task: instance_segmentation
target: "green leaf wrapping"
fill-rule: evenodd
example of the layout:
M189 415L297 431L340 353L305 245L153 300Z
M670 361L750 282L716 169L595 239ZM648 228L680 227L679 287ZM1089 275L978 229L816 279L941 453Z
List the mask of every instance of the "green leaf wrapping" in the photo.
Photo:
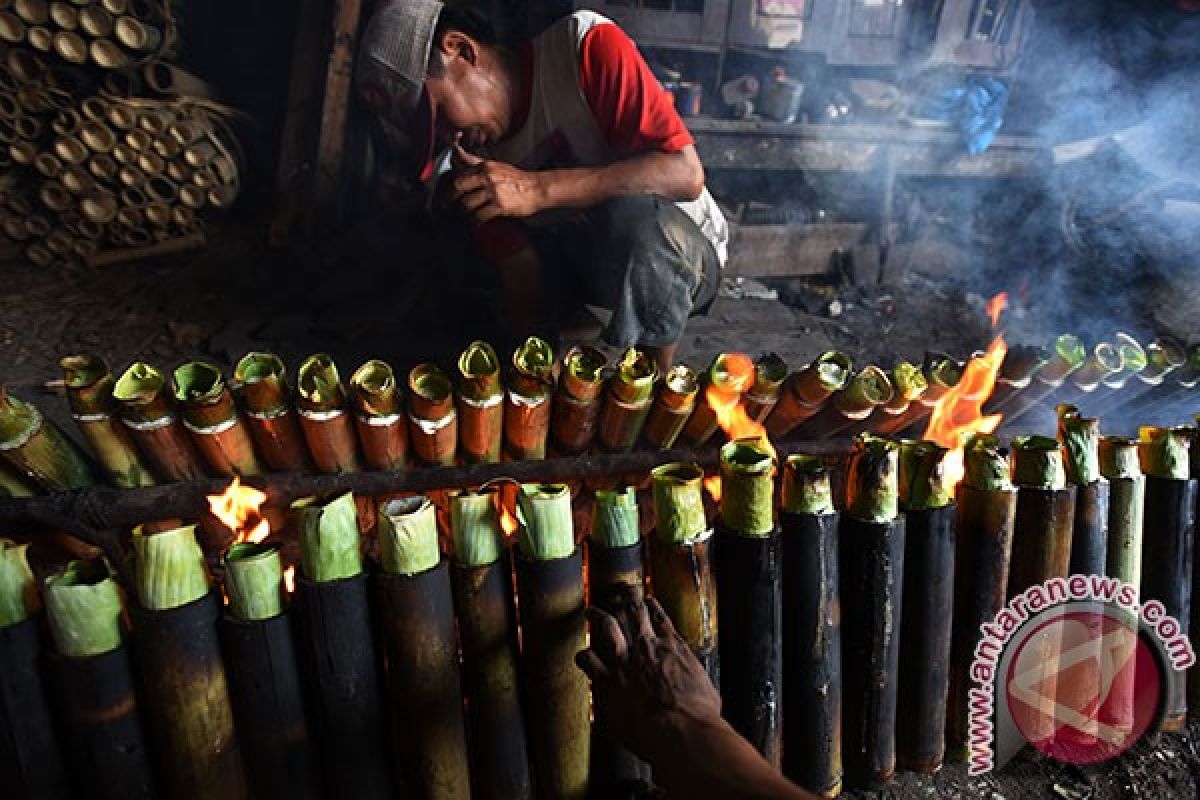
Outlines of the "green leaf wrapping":
M831 472L823 457L804 454L793 454L786 459L783 476L782 495L782 507L785 512L796 514L824 515L834 511L831 477Z
M202 551L195 537L196 525L191 525L156 533L147 533L142 525L134 529L132 539L135 556L135 577L139 602L146 610L161 611L186 605L206 595L209 590L208 576Z
M964 451L965 484L981 491L995 491L1008 490L1013 487L1008 453L1000 445L999 440L995 435L979 433L972 436L967 440Z
M898 447L894 442L869 434L861 434L856 438L850 459L847 482L847 510L850 516L863 522L890 522L898 516Z
M720 506L720 518L724 528L746 536L768 536L774 529L773 506L774 474L774 457L762 440L757 438L745 438L732 441L723 446L720 452L720 467L722 482Z
M704 534L708 528L704 507L702 483L704 474L698 465L688 463L677 462L659 466L652 470L654 507L657 521L655 530L657 538L665 544L675 544L687 542Z
M301 564L305 576L315 582L321 583L354 577L362 572L362 566L356 508L353 493L346 493L323 505L316 503L297 509L300 521Z
M495 491L482 492L463 492L451 498L451 526L454 548L454 561L462 566L471 567L487 566L496 562L506 547L495 503Z
M259 543L239 542L231 546L224 559L226 588L229 597L231 614L237 619L244 622L271 619L283 613L284 603L283 570L278 547Z
M631 486L618 491L596 490L590 538L595 545L607 549L621 548L637 544L640 540L636 494L636 490Z
M68 658L84 658L101 655L113 651L121 645L123 633L123 609L120 589L102 562L71 561L63 572L46 578L44 593L49 626L59 654Z
M39 609L39 597L34 577L27 560L28 544L18 544L8 539L0 538L0 629L25 621Z
M426 496L416 496L389 500L379 505L378 524L381 557L384 570L391 574L411 576L436 568L441 560L435 506Z
M574 533L570 490L566 484L522 484L517 496L519 517L522 524L518 544L526 558L542 561L571 557L575 549Z
M1160 428L1147 426L1139 429L1139 458L1142 470L1146 475L1169 479L1188 479L1190 475L1190 438L1187 430L1183 428Z
M1066 479L1061 448L1057 440L1049 437L1033 435L1016 437L1012 443L1012 464L1013 482L1019 486L1050 490L1065 489Z
M1101 477L1099 466L1099 423L1097 419L1083 418L1075 406L1067 404L1060 404L1057 409L1058 413L1058 436L1063 446L1067 479L1074 485L1080 486L1090 485Z
M946 507L954 500L954 485L948 472L946 461L950 451L933 442L905 440L900 443L898 463L899 502L907 510L929 510Z

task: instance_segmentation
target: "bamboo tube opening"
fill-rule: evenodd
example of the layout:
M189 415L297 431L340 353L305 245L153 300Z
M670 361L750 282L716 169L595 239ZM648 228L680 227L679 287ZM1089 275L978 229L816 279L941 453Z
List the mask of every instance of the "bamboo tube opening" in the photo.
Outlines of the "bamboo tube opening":
M84 216L93 222L103 224L110 222L116 215L118 203L116 197L109 191L97 191L85 197L81 205Z
M43 237L49 233L51 229L49 222L44 217L37 215L28 216L25 223L27 229L32 236Z
M178 155L182 152L182 146L169 135L163 135L153 141L153 150L161 157L165 159L171 159Z
M113 131L102 122L91 120L83 125L79 135L83 143L87 148L96 153L110 153L116 145L116 137Z
M192 184L203 189L210 189L217 185L217 180L215 175L209 171L204 169L200 169L192 173L191 180Z
M129 5L128 0L101 0L101 4L105 10L114 15L126 14L129 9Z
M39 244L33 244L26 249L25 253L30 262L37 266L43 267L48 266L54 262L54 255L46 248Z
M220 156L212 160L210 167L217 175L222 182L232 182L236 180L237 176L237 170L236 166L232 160L224 156Z
M84 39L78 34L71 31L61 31L53 35L53 51L66 61L75 64L82 64L87 61L88 53L88 46Z
M171 211L169 207L158 203L146 205L144 210L144 214L147 221L152 225L158 228L165 228L169 226L171 222Z
M71 192L77 194L85 194L91 191L95 186L95 182L91 175L79 166L72 166L63 171L61 180L64 186Z
M40 26L35 26L28 29L27 37L30 44L33 48L42 52L52 52L54 47L54 34L50 29Z
M197 168L204 166L210 163L216 155L216 150L211 141L201 141L187 148L184 152L184 159L191 166Z
M9 156L14 163L27 166L32 164L37 154L36 147L30 142L26 140L13 142L9 147Z
M203 130L199 127L193 124L186 122L175 122L169 126L169 131L171 138L175 140L179 145L184 146L190 145L203 135Z
M48 5L46 0L16 0L14 4L14 11L23 21L31 25L44 25L50 18Z
M80 130L81 124L81 118L78 112L72 109L60 111L51 124L52 130L57 134L62 136L73 135Z
M102 8L95 6L86 6L79 12L79 27L85 32L91 36L98 38L109 36L113 30L113 17Z
M148 202L145 192L138 186L134 186L122 190L121 195L121 202L130 210L139 210L146 206ZM140 211L138 211L138 222L140 225ZM120 213L117 218L120 219Z
M150 244L153 238L149 230L143 227L131 228L127 233L126 238L127 243L131 246L140 247Z
M152 51L157 49L162 40L162 32L156 27L147 24L136 18L129 16L124 16L117 19L115 25L115 36L120 43L131 49L141 51Z
M136 123L136 115L132 110L125 106L121 105L114 105L108 110L107 117L108 121L111 125L119 130L125 131L129 131L133 129Z
M14 241L21 241L28 238L30 234L27 229L23 220L15 217L9 217L4 220L2 228L6 237Z
M50 19L59 27L65 30L73 30L78 26L79 20L79 11L73 6L67 3L61 1L52 3L50 7Z
M209 190L207 197L209 202L213 207L222 209L227 208L232 205L237 195L237 191L235 187L228 185L221 185Z
M54 146L55 153L63 162L76 165L81 164L88 158L89 150L78 138L66 134L55 141Z
M108 39L97 39L90 45L90 53L92 61L103 69L119 69L127 65L129 61L127 56L116 43Z
M89 169L93 176L101 180L112 180L117 174L118 167L114 159L109 155L105 153L97 153L89 161Z
M207 199L204 190L198 188L190 185L186 185L179 188L179 200L186 206L193 209L199 209L203 207Z
M141 79L137 74L120 71L106 73L101 84L105 91L111 95L122 98L129 98L141 93Z
M99 248L99 244L93 239L80 239L75 241L73 248L74 254L81 258L88 258L98 252Z
M106 117L109 113L109 104L102 98L94 96L86 99L82 102L80 107L83 117L94 121L103 122Z
M172 218L176 225L186 229L192 228L196 223L194 214L191 210L184 206L176 206L171 210Z
M171 115L165 112L157 111L148 111L142 113L138 118L137 124L139 128L152 136L157 137L165 134L171 122Z
M130 165L122 165L118 170L117 176L119 181L123 186L132 188L140 186L145 183L146 179L142 172L137 167Z
M49 250L57 255L67 255L72 252L74 241L73 237L65 230L60 228L51 231L45 238L45 245Z
M62 185L55 183L45 183L38 194L45 206L53 211L60 212L65 210L72 204L72 199L69 193Z
M165 203L169 203L175 200L178 195L178 186L173 182L159 175L151 178L146 185L146 191L149 197L158 202Z
M26 37L26 25L14 14L5 12L0 14L0 38L11 43L21 43Z
M165 165L163 158L151 151L146 151L139 154L137 162L138 167L148 176L160 174L164 171Z
M8 69L17 80L26 83L40 81L46 69L45 63L34 54L27 50L21 49L12 49L7 55L5 63Z
M133 164L136 160L136 153L123 142L119 142L113 147L112 156L118 164Z
M88 239L98 239L103 233L103 228L99 223L85 217L81 217L77 224L77 231L80 236Z
M149 148L151 144L151 140L148 134L141 130L134 129L127 131L124 135L124 141L132 150L140 152Z
M161 93L169 93L173 84L173 75L170 67L162 62L154 62L144 67L143 76L146 83L152 90Z
M0 115L15 122L23 113L22 109L14 95L7 93L0 93Z
M190 176L188 167L179 161L172 161L166 164L166 174L170 179L179 183L184 183L188 181Z
M61 174L62 170L62 165L60 160L52 153L44 151L37 154L34 160L33 164L36 170L44 176L48 178L54 178Z
M16 95L19 103L24 110L31 114L39 114L51 109L50 98L42 86L34 84L28 84L19 88Z

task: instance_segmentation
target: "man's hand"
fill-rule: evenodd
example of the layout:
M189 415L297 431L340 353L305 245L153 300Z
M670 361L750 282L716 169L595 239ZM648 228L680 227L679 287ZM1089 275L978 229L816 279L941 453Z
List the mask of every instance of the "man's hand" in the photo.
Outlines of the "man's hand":
M543 188L539 173L526 171L502 162L482 159L465 151L460 145L454 144L454 170L450 178L450 201L458 206L479 225L497 218L525 218L543 210Z

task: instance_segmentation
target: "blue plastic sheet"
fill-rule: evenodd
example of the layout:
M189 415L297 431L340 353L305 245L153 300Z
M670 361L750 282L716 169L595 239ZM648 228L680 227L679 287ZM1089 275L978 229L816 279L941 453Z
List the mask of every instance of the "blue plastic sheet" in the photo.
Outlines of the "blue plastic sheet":
M1003 117L1009 94L1008 86L1001 79L985 75L973 75L967 77L962 85L945 90L933 97L921 111L924 117L956 123L970 155L977 155L985 151L1003 124Z

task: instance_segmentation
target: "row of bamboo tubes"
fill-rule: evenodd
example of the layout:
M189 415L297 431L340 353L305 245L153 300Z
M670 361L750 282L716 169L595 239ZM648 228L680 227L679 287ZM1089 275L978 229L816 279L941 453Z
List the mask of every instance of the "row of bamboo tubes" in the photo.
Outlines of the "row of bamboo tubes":
M14 45L27 45L34 50L53 54L70 64L91 64L106 70L120 69L139 63L160 52L169 39L165 34L169 30L170 18L163 7L147 0L106 0L79 2L36 0L0 0L0 39Z

